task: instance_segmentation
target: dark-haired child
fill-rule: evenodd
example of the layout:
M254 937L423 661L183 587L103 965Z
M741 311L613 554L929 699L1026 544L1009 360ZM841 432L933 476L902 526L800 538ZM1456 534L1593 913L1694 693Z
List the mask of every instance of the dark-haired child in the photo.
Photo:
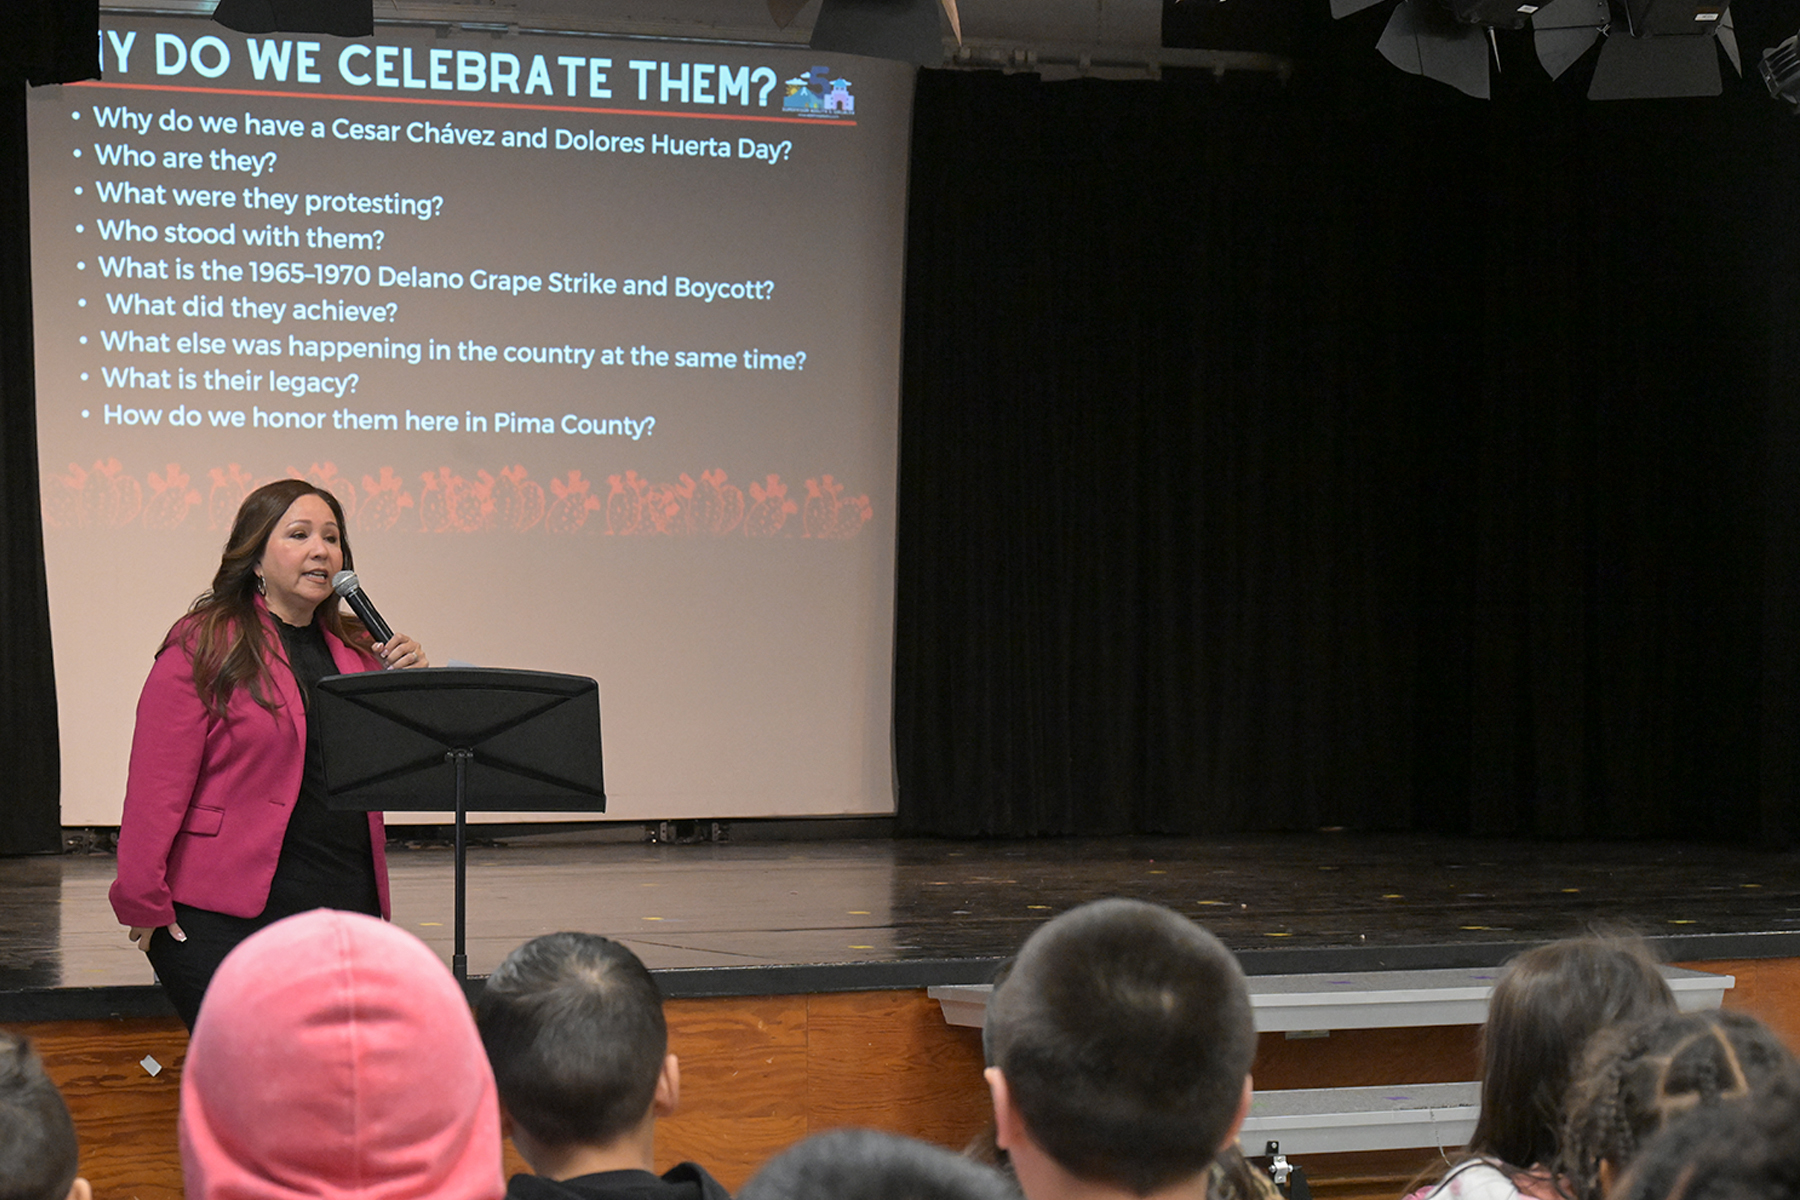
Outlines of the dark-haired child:
M1596 1036L1567 1098L1560 1169L1575 1200L1601 1200L1644 1143L1676 1118L1698 1109L1741 1102L1782 1073L1796 1068L1794 1058L1778 1038L1753 1017L1726 1009L1674 1015L1607 1030Z
M993 1095L998 1145L1006 1150L1027 1200L1093 1200L1125 1196L1178 1200L1207 1198L1218 1153L1233 1141L1249 1108L1256 1038L1244 975L1234 957L1216 938L1179 913L1148 903L1118 899L1093 902L1064 913L1033 933L989 1001L985 1028L992 1064L986 1072Z
M1789 1069L1744 1104L1710 1106L1679 1117L1647 1143L1614 1191L1608 1192L1613 1200L1793 1200L1800 1191L1800 1071Z
M28 1040L0 1030L0 1198L7 1200L92 1200L89 1182L78 1176L77 1139L70 1113L56 1085L48 1078Z
M505 1129L535 1174L514 1176L508 1183L508 1200L730 1200L724 1188L698 1164L683 1162L659 1177L653 1170L655 1121L674 1112L679 1100L679 1064L669 1052L660 991L642 962L626 947L597 935L565 932L538 937L514 950L489 978L476 1007L477 1021L496 1079Z
M1413 1193L1408 1200L1565 1200L1553 1174L1558 1155L1564 1093L1592 1034L1612 1024L1675 1011L1674 997L1642 942L1630 938L1584 937L1558 941L1528 950L1510 959L1494 989L1481 1037L1483 1066L1480 1116L1464 1156L1437 1183Z
M994 1169L912 1138L866 1129L841 1129L807 1138L767 1163L744 1188L739 1200L1019 1200L1011 1181Z

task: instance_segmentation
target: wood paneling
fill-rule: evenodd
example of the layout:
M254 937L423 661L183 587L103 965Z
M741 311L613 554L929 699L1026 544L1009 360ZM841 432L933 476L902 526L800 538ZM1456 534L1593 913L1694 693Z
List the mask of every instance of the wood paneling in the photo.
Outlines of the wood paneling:
M938 1004L921 991L820 994L809 998L809 1076L814 1091L809 1107L809 1134L841 1126L872 1126L899 1132L958 1149L991 1120L979 1030L947 1025Z
M1724 1006L1754 1015L1775 1031L1796 1054L1800 1054L1800 959L1759 959L1706 961L1677 964L1696 970L1736 976L1736 986L1725 993Z
M1403 1085L1467 1081L1479 1076L1478 1026L1439 1026L1406 1028L1338 1030L1325 1037L1289 1038L1284 1032L1260 1034L1253 1074L1259 1090L1366 1085L1372 1083Z
M99 1200L182 1200L181 1172L176 1129L179 1100L180 1065L185 1056L188 1033L177 1018L127 1020L52 1022L12 1027L32 1039L48 1073L62 1091L78 1130L81 1173L93 1183ZM154 1076L142 1061L152 1057L162 1069Z
M1312 1155L1302 1160L1315 1200L1397 1200L1415 1180L1429 1181L1436 1178L1446 1165L1446 1159L1435 1150L1419 1149Z
M670 1031L670 1047L681 1063L681 1103L675 1116L658 1123L657 1158L660 1169L686 1159L702 1163L734 1192L771 1155L805 1135L813 1085L808 1066L809 1029L806 996L668 1001L665 1009Z

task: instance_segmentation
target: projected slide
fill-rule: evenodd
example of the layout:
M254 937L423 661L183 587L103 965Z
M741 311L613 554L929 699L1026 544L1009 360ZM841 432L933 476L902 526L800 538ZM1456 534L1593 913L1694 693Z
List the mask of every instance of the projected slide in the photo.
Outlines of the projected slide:
M40 460L68 825L117 822L136 694L163 632L208 583L237 503L257 484L291 474L339 496L363 585L393 626L422 640L435 661L582 673L601 682L610 818L631 820L891 812L890 675L902 249L911 69L872 60L760 49L384 28L366 40L237 34L203 20L108 20L101 31L102 82L34 90L29 109Z

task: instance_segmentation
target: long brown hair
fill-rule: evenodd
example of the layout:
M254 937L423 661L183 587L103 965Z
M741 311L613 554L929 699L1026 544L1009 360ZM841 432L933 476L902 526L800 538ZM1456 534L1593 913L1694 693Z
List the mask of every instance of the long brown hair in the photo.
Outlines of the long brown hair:
M1462 1170L1487 1165L1514 1179L1554 1168L1559 1148L1563 1096L1591 1036L1606 1026L1675 1012L1674 998L1645 942L1623 931L1609 931L1540 945L1510 958L1495 986L1481 1033L1482 1078L1480 1114L1468 1145L1434 1189ZM1427 1183L1436 1172L1428 1168L1415 1178L1414 1187Z
M1557 1153L1563 1095L1591 1035L1607 1025L1675 1011L1674 999L1645 943L1623 935L1564 939L1528 950L1511 959L1495 988L1481 1036L1483 1060L1481 1113L1467 1149L1515 1167L1550 1166Z
M223 717L234 689L245 686L258 705L276 712L275 687L268 662L277 655L268 626L261 618L256 602L258 580L256 572L272 532L290 507L303 496L317 495L327 503L338 526L345 570L354 565L342 508L334 495L300 479L284 479L261 486L245 498L236 515L210 589L202 593L164 639L163 649L184 643L191 658L195 688L204 706L215 717ZM332 595L316 609L313 622L340 639L367 648L372 640L359 621L342 613L338 596Z

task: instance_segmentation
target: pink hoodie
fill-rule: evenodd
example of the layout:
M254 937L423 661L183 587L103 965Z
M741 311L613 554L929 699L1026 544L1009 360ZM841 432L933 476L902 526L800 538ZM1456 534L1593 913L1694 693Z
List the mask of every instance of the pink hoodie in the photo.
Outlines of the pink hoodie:
M418 939L370 916L316 909L278 922L247 939L226 958L209 987L188 1050L181 1083L180 1136L187 1200L498 1200L504 1193L498 1108L492 1075L468 1005L447 968Z

